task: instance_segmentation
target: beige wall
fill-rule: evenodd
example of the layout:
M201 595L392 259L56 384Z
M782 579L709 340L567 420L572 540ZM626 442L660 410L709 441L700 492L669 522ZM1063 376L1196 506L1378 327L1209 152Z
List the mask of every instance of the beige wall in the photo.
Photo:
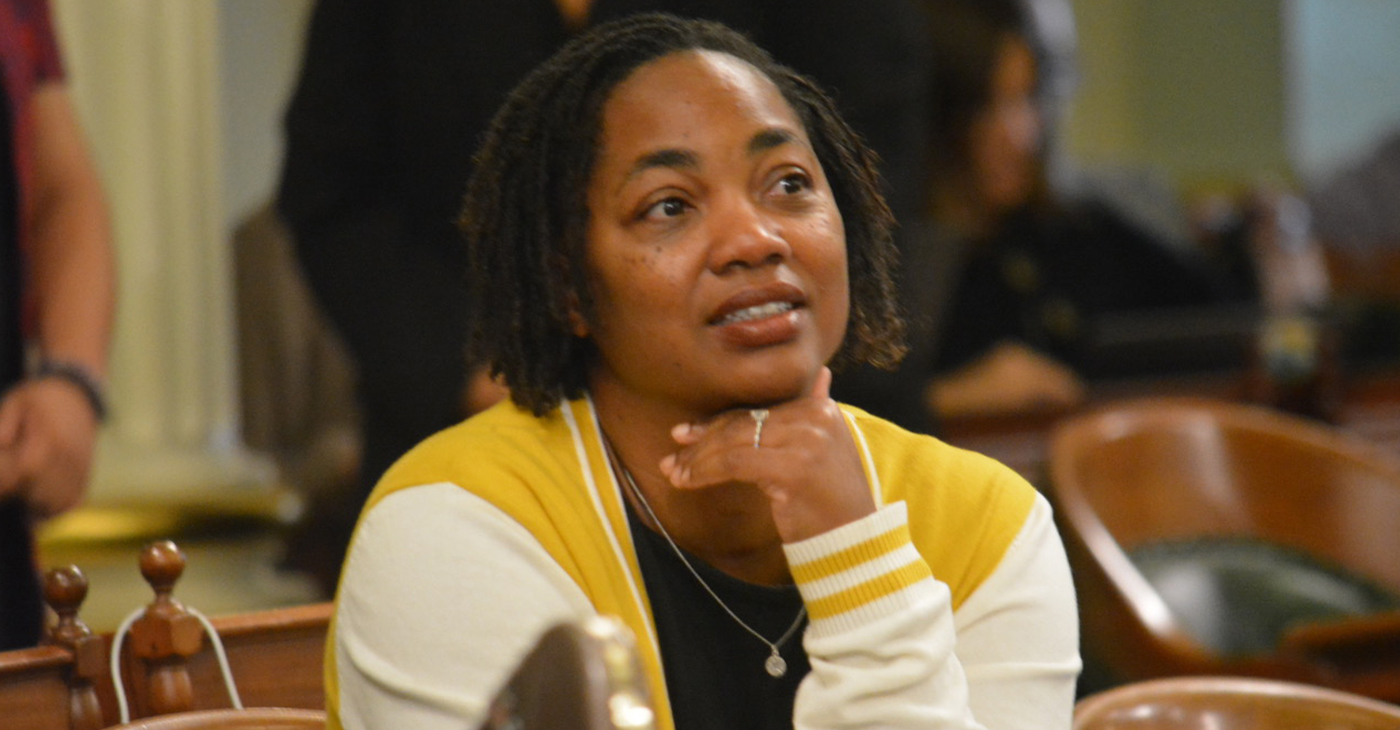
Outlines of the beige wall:
M1395 0L1072 0L1079 33L1081 83L1064 130L1066 149L1073 159L1089 164L1155 169L1184 188L1233 186L1261 181L1295 183L1306 176L1321 174L1367 151L1382 132L1400 125L1400 4Z
M219 68L223 156L223 204L230 230L272 197L283 151L281 125L285 103L291 92L300 63L303 38L312 0L219 0L220 63Z
M1091 165L1119 165L1154 168L1186 187L1292 176L1284 133L1286 112L1283 36L1280 0L1073 0L1079 32L1081 83L1065 127L1067 151L1076 159Z
M112 417L101 436L90 502L98 506L136 502L241 503L262 498L276 483L268 460L244 450L239 434L229 235L245 207L270 194L280 150L277 117L300 54L301 23L310 0L240 0L225 7L215 0L54 0L55 17L67 63L70 87L110 201L118 266L119 294L111 367Z

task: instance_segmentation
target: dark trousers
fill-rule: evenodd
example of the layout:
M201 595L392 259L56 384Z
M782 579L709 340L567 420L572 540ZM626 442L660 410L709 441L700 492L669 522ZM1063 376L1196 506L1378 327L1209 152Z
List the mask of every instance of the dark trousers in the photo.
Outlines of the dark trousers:
M35 646L41 637L43 618L43 609L40 583L29 516L22 500L12 498L0 500L0 651Z

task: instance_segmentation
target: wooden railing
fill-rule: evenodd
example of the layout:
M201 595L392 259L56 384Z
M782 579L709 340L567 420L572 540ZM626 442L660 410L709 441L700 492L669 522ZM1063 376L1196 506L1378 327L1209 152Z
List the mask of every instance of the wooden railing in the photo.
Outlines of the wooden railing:
M78 617L89 586L79 568L70 566L49 571L45 583L46 600L56 617L40 647L0 653L0 726L13 730L96 730L117 724L121 719L111 666L116 632L96 635ZM116 664L131 718L233 707L213 645L197 615L174 598L174 587L184 569L184 555L169 541L147 545L141 556L141 570L155 596L124 638ZM244 707L276 707L323 711L322 659L331 612L329 602L208 618L225 651L232 679Z

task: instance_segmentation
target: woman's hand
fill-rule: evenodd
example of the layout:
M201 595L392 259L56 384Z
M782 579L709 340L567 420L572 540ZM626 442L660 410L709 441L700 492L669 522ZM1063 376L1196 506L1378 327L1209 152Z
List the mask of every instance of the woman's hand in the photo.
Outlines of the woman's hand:
M677 489L696 489L736 482L755 484L768 496L779 535L786 544L812 537L873 513L875 506L858 452L841 411L828 394L832 377L829 369L823 368L808 395L770 407L762 422L746 409L725 412L703 423L682 423L672 429L672 436L681 448L661 461L663 473Z

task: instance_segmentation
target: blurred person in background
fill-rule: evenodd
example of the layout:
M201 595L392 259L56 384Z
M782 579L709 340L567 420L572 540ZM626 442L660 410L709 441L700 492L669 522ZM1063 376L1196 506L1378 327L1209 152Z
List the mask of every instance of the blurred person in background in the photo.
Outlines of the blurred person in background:
M1302 196L1311 215L1312 231L1326 255L1334 289L1346 327L1346 360L1360 362L1393 362L1400 358L1400 127L1384 132L1362 155L1306 182Z
M1062 103L1063 91L1047 93L1047 59L1025 0L925 0L932 52L930 175L926 213L916 245L911 246L905 272L905 301L914 323L913 351L902 372L914 397L937 417L1071 407L1084 399L1086 378L1102 374L1089 346L1098 316L1196 306L1248 296L1248 288L1213 270L1205 259L1160 239L1102 200L1059 195L1049 185L1047 124L1054 119L1046 100Z
M0 417L0 650L34 645L41 636L43 612L33 544L33 525L77 505L86 489L98 428L105 414L103 387L114 304L114 267L104 198L65 87L63 69L47 3L42 0L3 0L0 4L0 66L3 70L5 111L0 182L0 255Z
M1308 182L1306 186L1306 198L1312 213L1314 230L1317 235L1332 244L1347 247L1379 247L1400 248L1400 165L1400 127L1383 135L1365 154L1329 173Z

